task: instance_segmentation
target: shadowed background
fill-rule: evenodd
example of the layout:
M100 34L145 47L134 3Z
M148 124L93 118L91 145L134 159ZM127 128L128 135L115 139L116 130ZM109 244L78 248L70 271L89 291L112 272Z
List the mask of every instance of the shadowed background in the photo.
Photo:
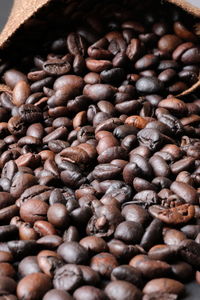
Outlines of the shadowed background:
M0 31L1 31L6 21L13 2L12 0L0 0ZM200 300L200 285L199 285L192 283L187 285L187 291L189 295L190 293L190 298L189 296L184 298L184 300ZM200 0L194 0L194 4L195 2L196 1L200 1Z

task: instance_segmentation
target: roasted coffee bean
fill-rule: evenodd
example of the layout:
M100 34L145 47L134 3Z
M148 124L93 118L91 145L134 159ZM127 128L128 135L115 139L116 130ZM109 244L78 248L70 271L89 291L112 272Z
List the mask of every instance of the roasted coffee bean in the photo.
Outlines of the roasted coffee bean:
M96 286L98 285L100 281L100 277L99 274L90 267L89 266L79 265L80 268L82 272L83 278L84 283L88 285Z
M19 107L19 114L21 117L23 121L30 123L37 122L41 120L42 118L42 113L39 107L35 106L31 104L24 104Z
M123 265L119 266L114 269L113 270L111 274L111 278L113 281L116 280L123 280L131 283L139 287L141 286L142 280L142 276L141 272L137 269L131 266L127 265Z
M92 257L90 264L91 268L100 274L101 276L110 277L111 273L114 268L118 266L118 263L114 255L104 252L102 252Z
M167 229L164 233L164 238L163 236L165 244L170 245L179 245L181 241L186 239L186 238L185 234L178 230L172 229Z
M188 204L184 204L173 208L169 208L167 209L160 206L154 206L154 205L149 208L149 211L151 215L168 224L178 224L185 223L192 219L194 217L195 209L194 211L194 206Z
M119 239L127 243L131 243L135 244L139 243L141 238L143 234L143 229L141 225L135 222L131 221L126 221L121 223L117 226L114 236L117 239Z
M141 77L136 83L136 88L139 93L146 94L158 93L162 91L163 87L163 85L161 81L160 81L155 77Z
M193 266L197 268L199 268L200 262L199 257L200 245L194 241L189 239L186 239L182 241L179 246L179 249L181 256L183 259L184 260Z
M80 54L81 55L85 55L86 49L86 43L83 37L80 35L72 32L72 33L69 34L67 38L67 45L68 49L71 54L76 55Z
M58 254L60 254L63 259L68 263L73 264L73 263L80 264L86 262L88 259L88 251L82 246L79 243L70 241L72 242L66 242L59 246L58 250ZM67 253L66 251L67 248Z
M43 70L50 75L63 75L69 72L71 68L71 67L70 63L64 60L60 59L51 59L51 60L44 62L43 66Z
M134 267L140 271L144 277L151 279L151 278L155 278L159 277L166 276L171 273L170 272L171 268L170 265L165 262L158 260L154 260L145 255L137 255L128 263L133 267Z
M198 202L198 200L196 190L190 185L186 183L182 182L175 182L177 181L173 182L171 186L170 185L170 189L188 203L193 204L199 203Z
M155 129L145 129L147 128L140 130L137 136L138 140L139 140L140 144L147 147L152 151L158 150L158 148L160 148L163 142L163 138L159 131Z
M35 273L41 272L41 270L38 264L37 257L35 256L28 256L23 259L22 259L20 263L19 262L18 270L20 277L24 277L30 274Z
M174 264L172 264L172 271L178 280L183 281L183 282L189 280L193 277L193 272L194 274L192 267L192 266L185 262L179 261L181 262L178 262Z
M47 275L51 277L53 277L53 275L56 269L64 265L64 263L62 259L56 252L48 250L44 250L38 253L37 258L38 264L41 270Z
M141 240L140 244L144 249L148 249L156 243L160 243L158 242L162 240L162 223L160 220L156 219L154 219L146 229L146 230Z
M152 293L146 294L143 296L143 300L157 300L161 298L161 299L166 300L176 300L178 299L178 295L170 293L155 292L155 294L153 291Z
M21 72L15 69L11 69L7 70L4 74L4 80L7 85L12 89L16 86L16 84L20 82L20 81L24 81L26 82L28 81L25 75Z
M112 85L106 84L95 84L93 85L85 86L84 91L83 89L83 94L91 98L92 98L92 100L96 102L103 99L106 100L111 100L114 95L115 91L115 89Z
M154 279L148 282L145 286L143 290L144 293L146 294L157 293L161 292L162 293L169 293L181 295L184 293L184 285L178 281L172 279L166 278L157 278L159 279Z
M151 248L148 253L149 258L157 260L166 261L170 261L175 257L177 257L178 251L178 247L174 246L169 246L162 244L158 245L157 245Z
M97 253L106 251L108 248L107 244L106 243L102 238L95 236L89 236L80 240L80 245L81 245L92 253Z
M158 176L163 177L169 177L170 173L170 168L163 158L157 155L154 155L149 161L153 169L153 171L156 177Z
M8 129L11 134L18 136L18 135L20 136L24 134L25 134L26 130L26 127L24 122L20 116L14 116L16 117L12 117L8 122Z
M46 275L42 273L34 273L24 277L24 278L19 281L17 288L17 295L19 299L41 299L48 290L51 289L52 285L50 278Z
M65 206L61 203L55 203L48 209L47 216L49 222L53 225L58 228L61 228L67 226L69 223L69 217L68 212Z
M122 215L126 220L127 221L131 221L139 223L144 224L148 223L150 219L150 217L147 211L143 208L138 205L132 204L127 204L127 206L125 202L125 205L122 210Z
M31 199L27 201L20 207L20 216L23 221L33 223L38 220L44 220L47 218L48 204L41 200Z
M51 289L53 290L50 290L44 295L43 299L46 300L71 300L73 299L71 295L67 292L62 290L56 289Z
M54 249L58 247L62 242L63 241L61 237L57 235L45 235L45 236L38 239L37 242L40 245L42 245L51 249Z
M105 291L105 292L109 298L110 299L114 300L115 299L117 300L125 298L128 300L132 300L130 299L137 300L135 299L139 300L142 299L142 295L139 289L135 287L136 286L126 281L121 280L117 280L112 282L111 282L106 286Z
M140 40L138 39L131 39L130 43L127 48L126 50L126 54L131 61L135 61L138 57L140 54L142 49Z
M15 280L7 276L0 276L0 287L1 293L6 295L9 294L15 293L16 288L17 284L16 284Z
M87 299L90 300L94 299L105 300L107 299L106 294L101 290L95 287L89 286L84 286L77 289L76 290L73 295L74 299L79 300Z
M66 292L75 290L78 287L83 283L83 277L81 269L76 265L74 264L67 264L57 269L54 276L53 285L55 289L66 291Z

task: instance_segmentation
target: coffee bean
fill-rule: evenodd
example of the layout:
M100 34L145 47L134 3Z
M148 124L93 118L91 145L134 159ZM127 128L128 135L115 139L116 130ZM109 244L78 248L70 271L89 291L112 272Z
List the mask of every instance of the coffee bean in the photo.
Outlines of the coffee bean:
M15 293L16 288L17 284L16 284L15 280L7 276L0 276L0 290L1 290L3 294L10 294Z
M162 238L162 223L160 220L156 219L154 219L146 229L146 230L141 240L140 244L145 250L146 248L148 249L156 243L158 243Z
M136 255L134 258L133 257L129 263L129 265L130 265L140 271L144 277L151 279L151 278L155 278L159 277L166 276L171 273L170 272L171 268L169 264L166 263L159 260L154 260L145 255Z
M194 206L188 204L184 204L173 208L166 209L162 207L156 206L151 206L149 209L149 211L151 215L168 224L178 224L187 222L194 217Z
M47 217L48 205L44 202L42 200L30 199L23 204L20 209L20 217L26 222L28 222L33 223L38 220L45 220Z
M64 60L60 59L54 59L44 62L43 67L44 71L50 75L63 75L69 72L71 68L71 67L70 63Z
M140 130L137 136L138 139L141 144L142 145L148 147L149 149L154 151L158 149L162 144L162 136L159 132L158 130L154 129L143 129L141 130Z
M192 240L186 239L182 241L179 246L180 247L179 250L181 255L183 259L184 260L190 264L196 267L196 268L200 268L199 267L200 262L198 252L199 254L200 249L200 245L194 241Z
M44 295L52 286L50 279L48 276L42 273L34 273L24 277L24 278L19 281L17 288L17 295L19 299L37 299L43 297Z
M27 82L27 78L26 78L25 74L24 74L21 72L15 69L11 69L7 70L4 74L4 79L6 84L12 89L21 81L23 81Z
M37 273L41 271L37 261L37 257L35 256L28 256L21 260L20 264L19 262L18 271L21 277L25 277L25 276L33 273Z
M55 270L63 265L64 265L64 263L60 256L55 252L53 251L48 250L44 250L38 253L37 258L38 264L41 270L47 275L51 277L53 277Z
M192 266L185 262L180 261L180 262L177 263L172 265L172 271L175 275L178 280L182 281L186 281L190 278L193 277L193 271Z
M197 196L196 192L194 188L188 184L183 182L175 182L177 181L173 182L170 188L170 189L188 203L192 204L196 204L198 202L197 197ZM180 191L181 189L181 193Z
M153 169L155 176L168 177L169 177L170 173L170 169L169 167L163 158L157 155L154 155L149 161Z
M180 295L184 293L184 285L181 283L175 280L167 278L161 278L157 279L154 279L148 282L145 286L143 290L144 293L149 294L158 292L167 293L177 294Z
M79 266L82 272L84 283L88 285L92 285L96 286L98 285L100 281L100 277L98 273L88 266L80 265Z
M185 234L178 230L173 229L169 229L165 232L164 233L164 240L165 244L170 245L179 245L181 241L186 239L186 238Z
M127 220L125 221L130 221L135 222L143 224L141 225L148 223L150 218L148 212L143 208L137 205L133 204L127 204L129 205L125 205L122 210L122 216Z
M140 54L142 49L141 44L139 39L131 39L130 43L127 48L126 53L128 57L131 61L135 61L138 57Z
M146 94L158 93L162 91L163 87L162 82L160 81L155 77L141 77L136 83L136 88L139 93Z
M44 296L43 299L46 300L71 300L73 299L71 295L65 291L64 291L57 289L51 289L53 290L49 290Z
M193 47L195 48L192 48L184 52L181 58L182 62L185 64L192 64L199 63L200 59L200 49L197 47Z
M13 104L17 106L19 106L25 103L30 94L30 88L26 81L19 81L15 86L13 90Z
M86 85L83 91L83 94L91 98L92 98L92 100L96 102L103 99L106 100L111 100L114 95L115 91L115 89L112 85L106 84L95 84L91 85Z
M81 55L85 55L86 49L86 43L83 37L80 35L72 32L72 33L69 34L67 38L67 46L70 53L74 55L80 54Z
M80 245L81 245L88 250L93 253L97 253L106 251L108 248L106 243L102 238L95 236L89 236L80 240Z
M82 246L79 243L75 242L66 242L62 244L61 244L58 249L58 254L60 254L67 263L74 264L72 263L80 264L86 262L88 259L88 251ZM67 253L66 251L67 248Z
M55 203L48 209L47 216L49 222L56 227L61 228L68 225L69 223L69 218L68 213L66 208L63 204L59 203Z
M152 292L154 293L145 294L143 297L143 300L157 300L161 298L164 300L177 300L178 298L176 297L179 297L175 294L170 293L154 292L156 293Z
M105 291L105 292L109 298L113 300L116 299L116 300L125 298L128 300L132 300L130 299L137 300L135 299L139 300L142 299L142 295L139 289L137 288L132 284L128 282L121 280L117 280L112 282L111 282L106 286Z
M111 279L114 280L123 280L131 283L139 287L141 286L142 279L142 275L140 271L137 269L131 266L127 265L122 265L120 266L119 266L114 269L113 270L111 274Z
M56 270L54 277L53 284L54 288L59 289L57 290L62 290L66 292L75 290L75 289L81 285L83 281L83 277L81 269L76 265L74 264L67 264Z
M91 268L97 272L102 276L108 277L110 276L113 269L118 266L118 263L116 259L112 254L104 252L102 252L92 257L90 264Z
M86 299L91 300L93 299L106 300L107 298L104 292L101 290L95 287L89 286L85 286L78 288L73 295L74 299L79 300Z
M167 51L165 50L169 51L173 51L181 42L181 39L175 35L169 34L167 34L162 37L161 38L158 43L158 46L160 50Z
M119 239L127 243L131 243L131 242L135 244L139 243L140 240L143 234L143 229L141 225L135 222L131 221L126 221L121 223L117 226L114 236L117 239Z

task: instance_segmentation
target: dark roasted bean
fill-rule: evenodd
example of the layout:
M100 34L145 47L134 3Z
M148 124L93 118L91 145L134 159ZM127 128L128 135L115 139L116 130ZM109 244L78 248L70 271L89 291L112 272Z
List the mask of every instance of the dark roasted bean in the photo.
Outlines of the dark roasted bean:
M113 299L119 300L124 298L124 297L128 300L138 300L142 299L142 295L139 289L135 287L136 286L126 281L120 280L115 280L117 281L110 282L106 287L105 291L109 299Z

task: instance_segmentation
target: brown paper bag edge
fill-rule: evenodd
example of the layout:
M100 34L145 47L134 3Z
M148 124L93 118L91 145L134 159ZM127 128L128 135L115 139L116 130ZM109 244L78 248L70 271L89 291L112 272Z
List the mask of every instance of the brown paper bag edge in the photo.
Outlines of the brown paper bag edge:
M22 25L43 7L48 4L51 0L15 0L9 17L7 22L3 30L0 35L0 47L1 49L5 48L11 38Z
M189 12L189 13L198 17L200 17L200 8L197 7L193 5L188 3L187 1L183 0L166 0L169 2L173 4L177 5L183 9Z

